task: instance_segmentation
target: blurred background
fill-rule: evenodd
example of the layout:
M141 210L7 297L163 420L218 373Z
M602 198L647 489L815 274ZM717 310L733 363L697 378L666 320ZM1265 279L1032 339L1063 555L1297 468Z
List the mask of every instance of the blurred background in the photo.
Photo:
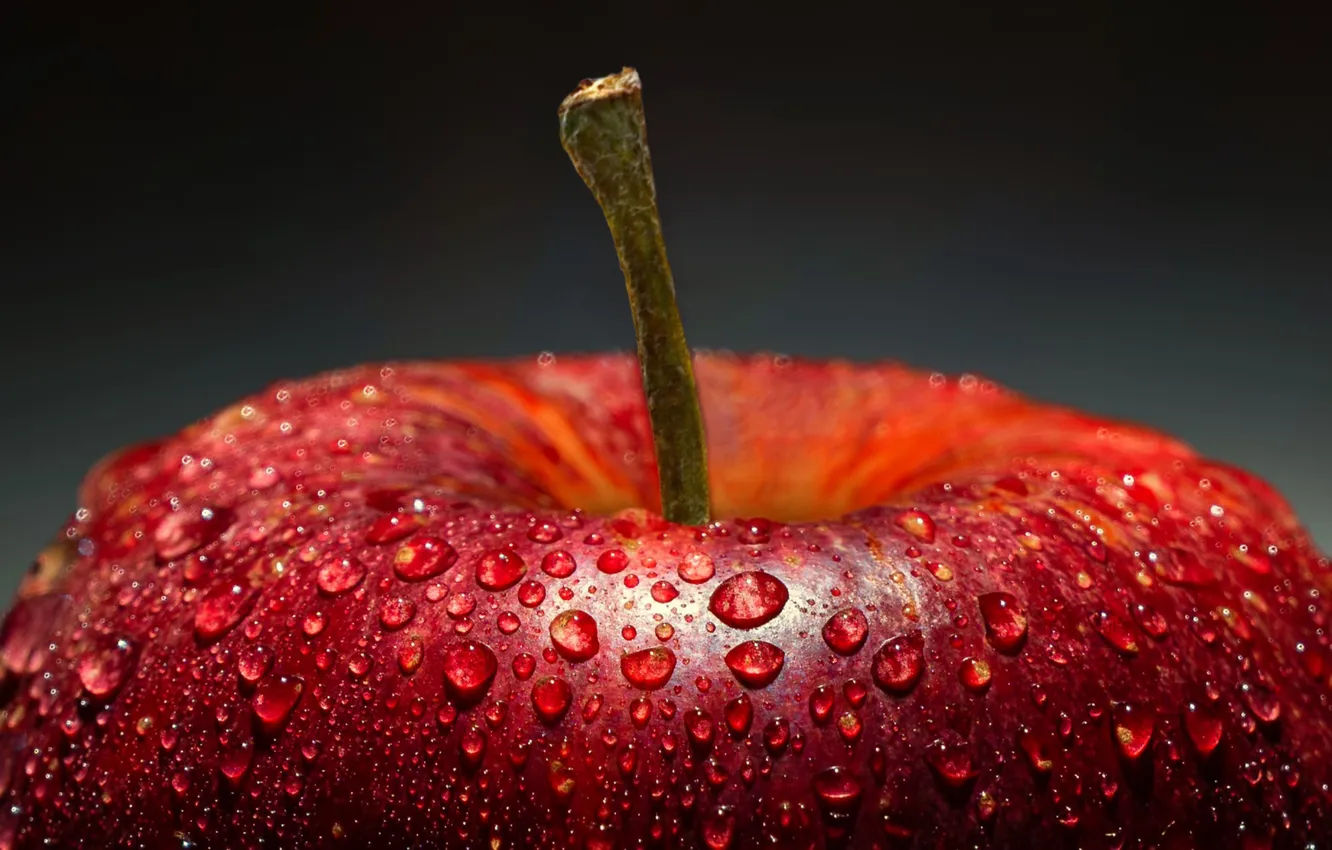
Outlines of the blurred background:
M555 107L578 80L635 65L641 72L666 233L690 342L699 347L903 361L934 370L979 373L1032 395L1158 426L1276 483L1327 549L1332 543L1332 116L1322 27L1298 18L1129 16L1105 3L992 15L932 5L930 15L816 3L787 18L760 4L623 4L613 11L538 6L508 15L437 11L420 15L335 4L266 4L256 12L107 7L80 13L63 4L0 12L0 210L0 342L4 380L0 417L0 592L7 596L36 552L71 512L82 472L112 448L173 430L273 381L365 361L631 348L634 340L622 283L602 216L559 146Z

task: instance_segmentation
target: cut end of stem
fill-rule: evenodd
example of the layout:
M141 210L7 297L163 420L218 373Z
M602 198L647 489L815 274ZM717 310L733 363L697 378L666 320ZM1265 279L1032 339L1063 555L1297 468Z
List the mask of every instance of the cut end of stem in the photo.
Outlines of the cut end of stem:
M677 307L673 280L665 250L647 141L639 75L627 66L619 73L584 82L560 104L559 113L562 145L601 207L613 237L625 281L635 325L638 353L658 466L663 516L671 522L701 526L710 520L710 509L705 438L692 362Z

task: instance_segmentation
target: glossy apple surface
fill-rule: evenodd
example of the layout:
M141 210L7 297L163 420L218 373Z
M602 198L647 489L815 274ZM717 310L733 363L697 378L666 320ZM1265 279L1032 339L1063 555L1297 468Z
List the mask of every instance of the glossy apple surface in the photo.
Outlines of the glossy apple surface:
M1145 429L1035 403L969 375L958 379L893 367L703 353L697 359L717 523L697 529L657 519L655 466L636 362L624 356L375 365L277 385L163 441L123 452L93 470L81 490L79 513L33 565L0 634L0 847L711 847L1315 847L1332 832L1328 789L1332 734L1326 625L1329 569L1280 497L1258 479Z

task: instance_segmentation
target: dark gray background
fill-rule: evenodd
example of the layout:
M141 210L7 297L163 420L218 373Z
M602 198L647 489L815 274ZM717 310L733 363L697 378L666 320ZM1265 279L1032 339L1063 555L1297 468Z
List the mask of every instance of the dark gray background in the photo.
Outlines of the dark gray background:
M1074 17L1036 11L993 16L958 10L870 17L829 3L784 18L759 5L650 4L673 11L554 12L478 17L439 11L428 17L271 3L253 14L110 9L94 12L0 13L4 38L0 146L3 414L0 418L0 591L5 592L72 508L80 474L108 450L182 425L272 381L372 359L629 348L633 334L605 223L558 144L555 106L579 79L636 64L642 74L666 230L691 343L699 346L901 360L937 370L977 372L1037 396L1154 424L1265 476L1285 492L1325 546L1332 542L1332 337L1328 328L1332 258L1332 107L1320 80L1321 27L1310 19L1138 17L1083 3Z

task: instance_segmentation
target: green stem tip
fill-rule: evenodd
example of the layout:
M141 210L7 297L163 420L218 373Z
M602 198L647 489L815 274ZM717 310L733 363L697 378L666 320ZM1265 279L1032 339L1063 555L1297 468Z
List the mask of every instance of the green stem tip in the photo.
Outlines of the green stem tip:
M691 358L676 302L673 278L666 256L648 146L639 75L633 68L624 68L620 73L582 83L559 107L561 141L574 166L600 205L611 231L625 280L635 326L639 359L658 465L663 516L672 523L706 525L710 515L705 436Z

